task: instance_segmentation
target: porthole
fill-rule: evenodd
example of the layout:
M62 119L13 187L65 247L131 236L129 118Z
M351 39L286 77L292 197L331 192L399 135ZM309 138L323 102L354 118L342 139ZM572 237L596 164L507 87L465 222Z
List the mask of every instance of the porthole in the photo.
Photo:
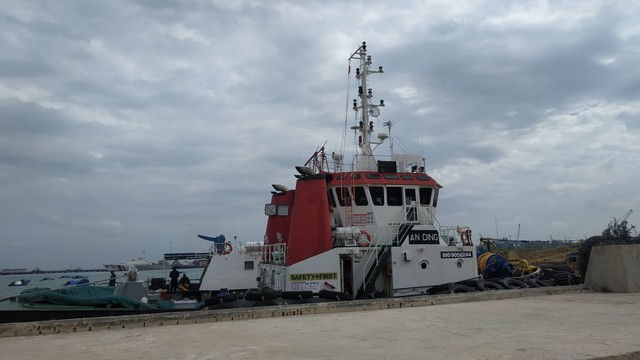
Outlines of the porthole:
M458 267L459 269L462 268L463 264L463 260L462 259L458 259L456 262L457 269Z
M419 267L420 265L421 269L425 270L428 268L429 262L427 260L423 260L419 262Z

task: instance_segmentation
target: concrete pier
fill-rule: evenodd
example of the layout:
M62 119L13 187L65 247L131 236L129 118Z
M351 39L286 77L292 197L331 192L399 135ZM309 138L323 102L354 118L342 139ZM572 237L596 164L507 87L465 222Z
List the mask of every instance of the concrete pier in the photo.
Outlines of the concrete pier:
M395 299L389 299L258 309L211 311L174 315L107 318L0 325L0 346L2 358L13 359L52 358L81 359L283 359L514 359L640 359L640 293L595 293L574 287L562 287ZM35 336L22 336L31 334L50 334Z
M635 244L631 245L619 245L597 246L593 247L591 251L589 263L585 279L585 283L594 290L606 292L640 292L640 245Z

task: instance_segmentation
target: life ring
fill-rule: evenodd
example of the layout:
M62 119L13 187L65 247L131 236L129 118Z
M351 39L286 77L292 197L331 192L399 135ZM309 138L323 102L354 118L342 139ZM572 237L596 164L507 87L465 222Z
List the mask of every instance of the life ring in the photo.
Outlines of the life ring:
M226 255L231 253L232 251L232 246L230 242L225 242L224 245L222 252L223 255Z
M365 247L369 246L371 243L371 236L366 230L362 229L360 232L360 234L357 241L358 246Z

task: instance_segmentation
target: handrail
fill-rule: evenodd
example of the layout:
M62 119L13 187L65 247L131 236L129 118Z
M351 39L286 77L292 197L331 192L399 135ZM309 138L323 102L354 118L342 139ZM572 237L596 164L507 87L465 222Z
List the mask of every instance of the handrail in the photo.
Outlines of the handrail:
M375 274L380 267L386 252L390 251L391 246L397 241L396 237L398 236L400 227L407 223L405 208L403 207L397 214L395 221L382 228L382 232L379 231L375 232L368 250L365 253L362 260L362 288L363 292L366 292L367 288L378 276L367 276Z
M278 244L262 245L262 257L264 262L270 264L280 265L284 265L286 262L287 251L287 247L285 243L276 243Z

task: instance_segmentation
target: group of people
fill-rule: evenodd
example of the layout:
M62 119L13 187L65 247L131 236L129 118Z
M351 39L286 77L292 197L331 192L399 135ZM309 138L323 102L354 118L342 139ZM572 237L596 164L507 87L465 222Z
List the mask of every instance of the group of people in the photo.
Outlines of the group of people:
M178 272L176 267L173 267L171 272L169 274L170 280L171 278L170 285L170 291L185 290L189 290L190 280L184 272L180 279L180 273Z
M180 273L178 272L176 267L173 267L171 272L169 273L170 281L170 291L174 291L181 290L185 291L189 289L190 281L189 277L184 272L180 279ZM116 279L117 277L114 271L111 271L109 282L109 286L115 287L116 283Z

